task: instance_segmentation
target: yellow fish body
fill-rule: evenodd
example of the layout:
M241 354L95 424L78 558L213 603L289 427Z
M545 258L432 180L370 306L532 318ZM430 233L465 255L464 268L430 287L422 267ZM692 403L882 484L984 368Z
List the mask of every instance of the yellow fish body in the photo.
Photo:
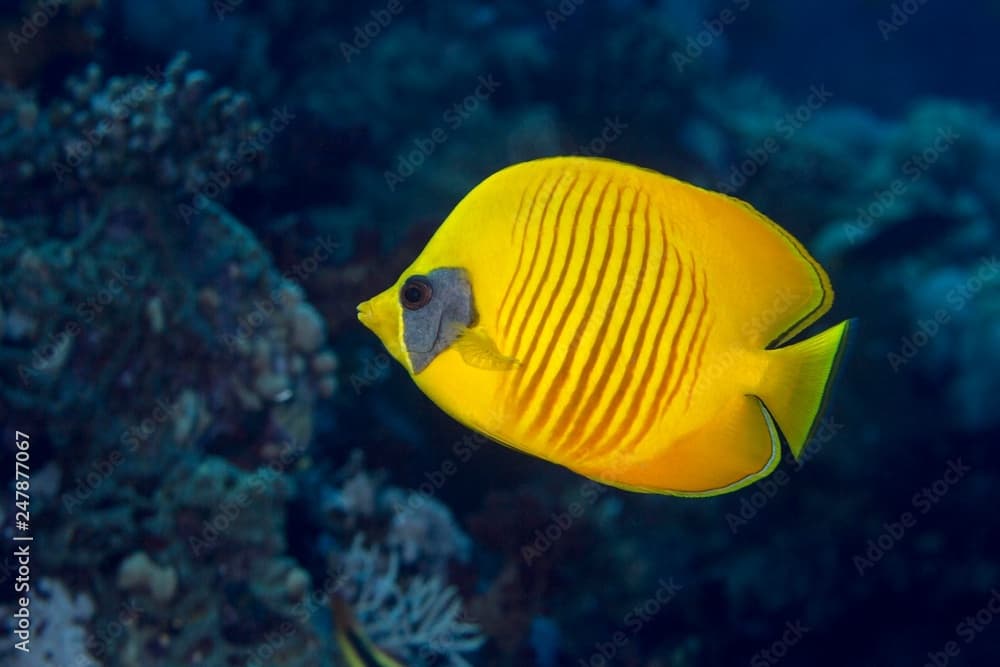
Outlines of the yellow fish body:
M504 444L561 465L602 482L630 490L694 496L718 495L751 484L773 471L780 459L780 431L797 457L816 420L850 325L847 321L799 343L776 349L828 311L834 295L826 272L789 233L744 202L641 168L604 159L561 157L516 164L487 178L460 202L395 285L359 306L359 319L374 332L430 398L458 421Z

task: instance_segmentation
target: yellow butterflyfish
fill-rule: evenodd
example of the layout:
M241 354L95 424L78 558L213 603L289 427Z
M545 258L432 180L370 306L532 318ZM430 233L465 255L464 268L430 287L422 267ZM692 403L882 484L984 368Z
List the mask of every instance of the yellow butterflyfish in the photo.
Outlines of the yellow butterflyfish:
M816 421L847 336L849 320L801 342L785 344L830 309L834 293L826 272L795 237L745 202L643 168L604 159L559 156L517 164L488 177L457 205L417 258L390 288L358 306L360 321L373 331L426 395L456 420L506 445L623 489L688 496L711 496L736 490L771 474L781 459L781 435L797 458Z

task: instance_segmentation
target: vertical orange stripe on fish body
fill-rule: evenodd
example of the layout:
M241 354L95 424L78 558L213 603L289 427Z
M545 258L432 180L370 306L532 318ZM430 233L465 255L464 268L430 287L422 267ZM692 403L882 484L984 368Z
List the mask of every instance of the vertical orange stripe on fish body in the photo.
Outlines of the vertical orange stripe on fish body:
M617 273L619 259L615 254L615 237L617 232L612 223L618 218L626 192L612 184L602 190L589 216L584 216L582 231L586 234L594 261L579 267L577 283L568 287L570 316L566 328L558 333L566 343L562 363L558 366L542 368L541 386L548 389L547 398L538 408L534 423L543 418L544 424L536 433L552 442L553 452L560 454L575 444L568 436L571 427L585 421L590 416L579 417L583 394L591 395L597 390L590 372L598 362L600 355L609 352L597 343L602 328L611 315L611 308L603 306L612 302L612 297L618 288L617 282L606 279L610 272ZM526 414L530 419L533 411L529 408Z
M590 456L604 453L618 445L624 424L636 417L636 406L634 402L623 402L622 389L627 388L643 347L642 340L644 332L639 319L634 316L642 288L653 285L647 277L652 241L648 216L649 197L640 191L631 210L629 224L641 257L626 264L628 270L622 281L623 291L620 301L625 319L619 328L613 346L622 352L616 363L606 364L598 381L600 392L599 418L601 425L600 433L587 439Z
M599 228L604 231L609 249L619 246L611 254L611 261L597 277L601 293L609 296L596 298L593 303L608 304L607 310L597 312L591 319L599 324L594 343L590 346L585 364L577 372L577 389L566 408L562 421L567 431L561 434L570 452L578 452L586 449L608 430L599 407L612 397L607 393L607 383L614 366L620 363L623 350L617 340L617 334L625 335L629 330L630 314L624 306L623 290L629 282L634 282L634 275L629 277L629 268L637 266L634 251L634 215L640 193L635 189L625 189L610 218L598 222Z
M605 445L597 448L594 454L607 454L609 446L616 452L620 452L644 419L652 414L652 402L648 400L648 386L662 349L662 333L668 308L666 279L669 260L665 231L650 208L648 195L647 202L643 215L646 251L648 255L638 271L640 283L634 294L635 300L629 310L642 316L632 321L637 323L635 341L627 344L632 349L628 361L623 361L620 380L612 393L620 403L614 421L605 438ZM640 304L665 304L657 308L649 307L639 308Z
M525 307L524 298L527 293L528 283L534 269L542 243L542 228L540 217L536 215L540 195L542 199L541 211L542 217L552 199L553 194L550 189L552 176L538 184L530 204L524 215L523 221L517 220L523 227L522 240L517 249L517 262L514 273L509 279L503 305L507 306L504 316L504 331L509 332L517 312ZM513 301L508 302L506 297L514 293Z
M744 486L771 472L781 456L776 433L780 427L797 455L817 415L848 327L845 323L794 346L767 349L797 334L831 307L833 291L826 273L793 236L743 202L631 165L591 158L552 158L516 165L489 177L460 202L424 250L393 287L369 302L375 329L390 350L406 364L398 291L407 278L445 268L465 270L471 288L477 335L512 363L484 367L470 362L455 349L445 349L413 378L421 389L454 418L506 444L623 488L683 495L712 495Z
M557 298L563 294L569 277L570 262L581 234L579 223L581 213L595 182L591 177L586 183L575 188L577 196L568 195L563 202L571 201L572 212L566 211L570 226L563 238L567 239L566 247L560 250L555 259L558 274L550 288L545 290L544 305L540 305L538 313L538 321L545 326L542 332L536 330L524 352L515 352L518 358L531 367L532 373L523 373L512 378L517 381L516 398L520 407L527 408L537 396L537 390L541 385L540 372L549 367L552 353L564 337L565 329L563 325L551 326L551 319L555 314ZM556 377L554 386L550 386L550 392L558 391L562 378ZM565 306L561 311L563 318L570 312ZM562 217L562 206L558 217Z
M567 372L578 345L587 302L576 297L584 287L584 281L594 255L595 236L593 225L589 223L599 209L611 185L609 179L603 179L599 187L594 187L598 180L595 174L591 186L582 191L575 205L570 229L568 246L561 273L561 280L557 280L550 297L553 307L543 315L549 335L537 346L538 354L522 360L523 372L509 379L519 388L513 405L507 404L508 410L514 413L523 413L528 432L538 430L548 421L566 386ZM552 316L558 312L558 319Z
M544 322L539 311L539 304L549 297L545 294L551 289L553 277L553 264L565 262L565 258L557 255L557 248L560 244L560 240L571 236L561 232L561 216L569 195L577 179L578 174L568 173L561 178L542 208L538 223L541 229L537 249L541 252L535 253L525 281L527 292L524 302L524 309L519 317L515 316L513 325L516 330L509 347L510 353L519 359L525 359L530 342L543 332Z

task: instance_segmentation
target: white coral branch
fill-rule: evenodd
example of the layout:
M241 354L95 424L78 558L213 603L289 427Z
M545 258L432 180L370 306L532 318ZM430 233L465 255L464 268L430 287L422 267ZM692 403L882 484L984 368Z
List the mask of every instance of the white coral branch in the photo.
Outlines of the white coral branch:
M373 642L388 651L413 659L422 654L432 653L445 657L453 667L469 667L462 654L476 651L485 640L476 624L462 620L463 606L458 591L438 577L414 577L404 583L399 578L399 556L394 549L384 553L376 546L366 548L358 535L344 558L344 569L351 583L347 592L348 599L360 624Z

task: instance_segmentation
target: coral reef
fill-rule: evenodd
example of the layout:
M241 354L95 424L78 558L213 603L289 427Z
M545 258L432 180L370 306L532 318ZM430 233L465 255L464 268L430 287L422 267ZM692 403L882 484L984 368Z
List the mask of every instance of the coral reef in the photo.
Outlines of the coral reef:
M44 240L42 225L17 225L0 252L0 265L7 276L0 294L5 309L3 399L26 415L45 415L58 444L82 437L95 442L95 451L149 452L166 442L183 447L210 439L210 444L239 433L247 415L259 415L264 429L272 428L305 442L309 440L312 401L335 391L336 358L323 347L324 327L293 281L276 274L252 236L223 210L211 204L187 233L166 235L171 226L156 196L133 190L105 200L105 206L81 236ZM89 405L97 420L84 424L75 419L76 411ZM126 400L108 406L100 397L119 394ZM211 248L211 256L198 258L197 248ZM159 365L160 358L176 359L176 366ZM174 240L169 244L158 243L157 238Z
M85 628L96 610L90 597L82 593L72 594L59 580L41 579L32 599L31 612L33 626L30 640L17 642L13 648L6 647L0 653L11 664L24 665L28 667L101 667L91 654L92 643ZM10 613L5 609L5 615L10 623Z
M0 147L4 172L4 242L0 247L2 322L2 399L5 415L16 413L26 427L44 434L49 460L65 472L57 494L33 496L39 541L54 546L38 554L38 565L100 598L89 631L117 627L95 656L119 664L234 664L264 652L290 664L312 665L323 652L306 616L294 612L309 590L309 576L288 557L282 536L287 482L282 480L302 459L313 432L313 405L336 391L337 358L326 345L326 327L295 281L315 268L315 258L297 272L281 275L252 234L219 204L233 186L250 177L276 128L254 121L248 98L223 89L213 93L204 72L188 70L185 56L177 56L159 76L103 79L96 65L68 83L71 98L42 105L27 91L5 91ZM136 601L127 625L117 620L116 610ZM329 257L327 239L316 239L317 257ZM242 469L206 452L227 456Z
M170 601L177 589L177 572L171 567L161 567L155 564L145 552L137 552L123 560L118 570L117 583L119 588L128 591L140 591L150 596L156 603L161 605Z
M4 401L25 414L45 415L58 442L80 437L96 441L97 451L116 445L131 452L169 437L175 445L191 445L205 435L210 421L217 438L227 414L240 425L243 415L270 413L277 427L304 441L309 439L309 409L316 395L329 396L335 389L336 358L324 346L324 327L291 276L280 277L251 233L213 201L250 176L274 130L253 119L248 98L224 89L212 93L205 72L187 70L185 56L178 56L156 78L113 78L104 85L97 65L69 83L73 101L56 101L40 109L29 93L8 92L4 100L13 112L0 121L0 159L9 176L0 180L7 196L17 189L16 205L5 207L5 240L0 254L5 280L2 288ZM80 409L93 409L92 433L74 417ZM116 409L108 410L104 396L129 397ZM326 239L317 239L316 253L327 257ZM163 357L178 359L177 367L158 364Z
M311 578L288 556L284 538L285 504L292 486L288 471L302 455L289 444L279 459L250 473L212 456L199 462L190 457L166 470L155 496L145 498L129 488L112 488L110 484L95 490L93 502L108 509L100 510L84 505L66 519L55 534L43 536L55 548L42 559L46 568L73 573L91 572L88 585L101 592L102 604L94 618L94 635L100 637L102 628L117 628L114 633L103 631L102 655L115 657L116 664L243 664L264 654L289 665L315 665L324 651L312 625L314 609L306 606ZM119 609L130 609L128 623L119 622Z
M181 54L162 66L148 68L144 76L115 77L105 80L100 66L92 62L80 76L69 79L66 86L69 97L41 105L32 93L14 90L0 93L3 121L0 125L0 164L3 168L2 194L21 193L15 209L6 211L7 215L55 213L66 203L86 206L95 214L95 201L113 190L131 186L154 188L194 208L202 208L205 199L215 201L227 196L231 187L247 182L262 161L275 132L279 132L291 121L277 109L268 124L253 116L249 97L224 87L213 91L208 73L190 69L187 54ZM180 207L179 214L186 223L193 213ZM33 193L46 193L46 197L32 197Z

